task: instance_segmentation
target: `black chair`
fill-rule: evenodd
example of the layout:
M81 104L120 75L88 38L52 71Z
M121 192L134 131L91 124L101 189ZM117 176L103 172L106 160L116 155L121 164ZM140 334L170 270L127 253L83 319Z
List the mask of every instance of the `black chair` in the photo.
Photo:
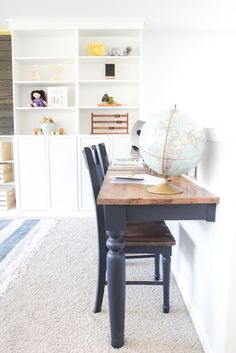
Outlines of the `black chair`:
M155 285L163 285L163 312L168 313L170 308L169 299L170 267L172 248L175 244L175 240L164 221L158 221L141 224L137 223L126 224L127 226L124 237L125 241L124 253L141 254L162 254L163 276L163 281L126 281L126 284ZM96 153L93 153L89 147L85 147L83 151L85 162L88 168L91 180L95 204L96 209L96 213L98 236L98 248L99 250L97 290L94 311L96 313L101 311L105 285L107 284L106 279L106 254L107 254L105 225L104 216L104 210L102 205L97 205L96 200L102 183L103 175L100 163L96 163Z
M105 176L109 166L109 160L105 144L104 143L100 143L96 146L95 144L91 146L94 155L96 153L96 157L94 156L96 163L100 163L102 167L103 175ZM159 253L155 253L157 254L152 254L146 255L148 254L142 255L138 255L126 256L127 259L132 258L130 259L141 258L146 258L150 257L154 258L155 270L154 279L159 281L160 277L160 257ZM97 151L97 152L94 151L98 150Z
M103 174L105 175L108 169L109 165L109 160L105 144L103 143L99 143L98 146L98 156L100 160L102 168Z

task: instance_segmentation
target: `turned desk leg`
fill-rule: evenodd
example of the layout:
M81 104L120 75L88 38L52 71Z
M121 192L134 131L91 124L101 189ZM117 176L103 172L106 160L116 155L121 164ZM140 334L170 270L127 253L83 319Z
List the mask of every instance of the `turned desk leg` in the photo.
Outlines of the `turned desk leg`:
M112 347L119 348L123 346L124 342L124 333L125 311L125 280L126 282L125 273L125 257L123 249L124 247L123 232L118 232L107 231L108 238L107 243L108 250L107 257L107 279L108 289L109 311L110 318L111 340Z

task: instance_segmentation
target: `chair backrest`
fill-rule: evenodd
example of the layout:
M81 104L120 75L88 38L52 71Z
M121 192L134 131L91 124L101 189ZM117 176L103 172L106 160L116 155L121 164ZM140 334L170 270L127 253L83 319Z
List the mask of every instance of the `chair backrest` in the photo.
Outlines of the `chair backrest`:
M93 149L86 147L83 150L83 154L85 161L85 163L88 169L91 181L95 206L97 222L98 232L98 237L100 249L102 248L100 247L106 248L106 233L105 229L104 210L102 205L97 205L97 202L96 202L98 194L100 190L101 185L104 178L101 166L96 152L94 146Z
M94 148L95 146L91 147L93 148L87 147L83 148L83 153L85 161L85 163L89 172L93 193L95 200L94 200L96 203L96 199L98 195L102 182L104 178L101 165L99 162L98 155L96 149Z
M105 175L108 169L109 164L109 160L105 144L103 143L99 143L98 146L98 155L101 161L103 173Z

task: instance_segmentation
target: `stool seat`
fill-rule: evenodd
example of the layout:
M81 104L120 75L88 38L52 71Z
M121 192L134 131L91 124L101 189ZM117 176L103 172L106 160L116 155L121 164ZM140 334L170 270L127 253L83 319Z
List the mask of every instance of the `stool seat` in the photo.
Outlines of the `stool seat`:
M141 223L128 223L124 236L125 242L126 247L132 246L153 247L159 247L166 246L164 247L172 246L176 244L175 240L167 226L164 221L153 221L155 222Z

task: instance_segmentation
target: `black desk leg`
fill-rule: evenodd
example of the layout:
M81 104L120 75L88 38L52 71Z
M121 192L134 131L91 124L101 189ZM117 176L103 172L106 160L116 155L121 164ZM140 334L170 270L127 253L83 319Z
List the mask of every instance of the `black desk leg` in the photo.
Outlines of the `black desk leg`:
M125 310L125 257L123 249L124 247L123 232L117 232L107 231L108 238L107 242L107 246L109 250L107 254L107 278L108 288L109 310L110 319L111 339L111 343L113 348L119 348L123 346L124 342L124 332Z

